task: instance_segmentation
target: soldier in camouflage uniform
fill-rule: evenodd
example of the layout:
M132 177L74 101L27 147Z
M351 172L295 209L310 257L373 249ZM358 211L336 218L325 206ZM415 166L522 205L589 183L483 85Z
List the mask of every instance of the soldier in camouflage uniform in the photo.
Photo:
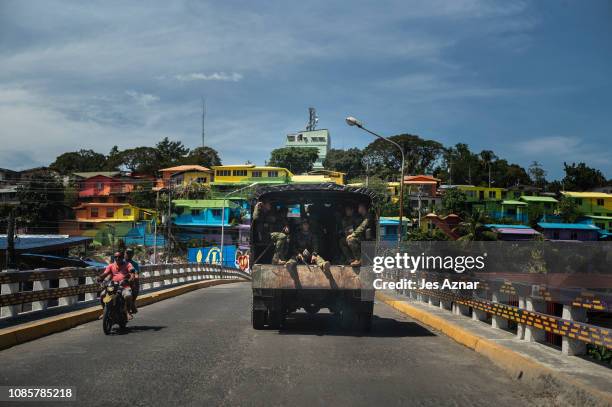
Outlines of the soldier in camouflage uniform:
M319 253L319 239L317 235L310 230L310 222L306 219L304 219L301 224L301 230L297 232L291 237L292 253L295 253L287 263L288 267L294 266L300 263L315 264L323 271L327 273L330 269L330 262L321 257Z
M346 264L350 264L354 259L353 253L351 249L351 246L347 240L349 236L351 236L354 230L358 223L358 218L354 213L353 206L347 205L344 209L344 215L341 219L341 226L339 244L340 249L344 256Z
M349 217L349 213L352 213L352 207L350 211L346 211L343 220L343 229L346 223L345 236L340 241L340 246L343 252L349 261L352 267L359 267L361 264L361 242L369 238L367 234L372 226L373 225L373 221L366 205L362 203L358 207L358 215L355 217ZM352 219L354 223L350 223Z
M269 242L274 245L274 252L272 260L272 264L285 264L288 256L289 246L289 229L287 219L287 212L285 207L278 210L274 210L269 201L264 201L256 203L253 214L253 223L260 241L265 242Z

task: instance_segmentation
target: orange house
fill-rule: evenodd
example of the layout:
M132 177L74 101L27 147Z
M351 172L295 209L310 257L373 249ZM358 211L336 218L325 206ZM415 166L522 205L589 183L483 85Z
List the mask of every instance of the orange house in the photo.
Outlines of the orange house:
M438 195L437 187L441 180L432 176L426 175L410 175L404 177L404 185L408 185L411 194L417 193L420 189L426 196L433 197Z
M130 178L114 177L110 177L102 175L98 175L86 179L80 182L79 193L79 198L90 198L109 197L114 194L125 194L133 191L135 186L136 180Z

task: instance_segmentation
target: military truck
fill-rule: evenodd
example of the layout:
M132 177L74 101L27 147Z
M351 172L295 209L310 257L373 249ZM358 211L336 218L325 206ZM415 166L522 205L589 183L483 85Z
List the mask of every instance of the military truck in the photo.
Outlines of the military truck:
M313 232L319 235L320 255L331 263L327 269L302 261L291 267L274 261L275 244L270 238L271 225L266 225L262 219L253 219L251 233L252 303L252 325L254 329L278 329L283 325L287 316L301 308L309 314L314 314L325 308L329 309L341 326L346 329L355 328L370 331L373 311L374 291L371 281L371 269L363 266L355 267L348 265L338 244L343 235L341 224L344 208L349 205L356 209L361 202L370 209L370 224L366 231L364 240L375 240L378 229L378 218L372 211L374 192L365 188L344 186L332 183L317 184L288 184L260 187L254 192L251 209L260 201L284 216L289 229L289 246L302 221L308 219Z

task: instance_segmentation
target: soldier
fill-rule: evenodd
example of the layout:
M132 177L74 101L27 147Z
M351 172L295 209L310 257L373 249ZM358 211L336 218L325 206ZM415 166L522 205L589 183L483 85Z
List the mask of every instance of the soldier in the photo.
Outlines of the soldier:
M307 263L316 264L323 272L328 273L330 270L330 262L319 255L319 240L317 235L310 230L310 224L308 220L304 219L301 224L301 229L292 238L292 250L295 255L287 263L287 267L295 266L298 262L303 263Z
M361 241L365 240L369 237L367 235L373 223L370 213L366 204L360 203L358 206L358 212L357 221L353 224L355 225L349 233L346 233L346 238L341 239L340 244L343 251L350 261L350 266L355 267L359 267L361 264ZM349 220L346 216L343 220L343 226L346 220L347 224Z
M274 252L272 260L272 264L285 264L288 253L288 245L289 229L287 221L287 211L285 207L278 210L274 210L269 200L256 203L253 214L253 223L260 241L265 242L269 242L274 245Z
M353 206L347 205L344 209L344 215L341 220L341 229L340 233L339 246L345 258L346 264L350 264L354 259L353 253L350 245L348 241L348 237L352 235L354 229L357 225L358 220L354 213Z

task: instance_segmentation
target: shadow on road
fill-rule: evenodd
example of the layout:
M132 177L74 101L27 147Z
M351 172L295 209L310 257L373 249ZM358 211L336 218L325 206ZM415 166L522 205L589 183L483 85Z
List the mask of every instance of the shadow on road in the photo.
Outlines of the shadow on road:
M145 332L151 331L156 332L161 330L167 328L166 326L149 326L145 325L135 326L130 326L128 325L125 329L121 330L121 329L114 330L113 333L115 334L122 335L134 333Z
M287 318L283 327L279 330L279 334L284 335L315 335L322 336L326 335L337 336L382 337L413 337L436 336L434 333L414 322L404 321L400 321L390 318L374 316L372 322L372 328L370 332L366 332L355 330L344 329L340 326L340 322L331 314L321 314L309 315L305 313L294 313Z

